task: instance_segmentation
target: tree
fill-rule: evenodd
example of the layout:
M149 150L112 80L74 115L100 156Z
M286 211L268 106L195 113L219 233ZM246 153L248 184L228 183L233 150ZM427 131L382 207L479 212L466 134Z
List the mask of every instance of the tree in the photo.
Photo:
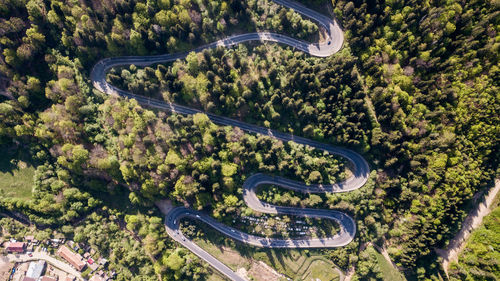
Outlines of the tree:
M322 178L321 173L318 171L313 171L309 174L309 178L308 179L310 183L321 183L323 181Z
M164 264L170 269L174 271L179 271L183 266L185 261L183 257L181 257L179 251L173 251L175 252L171 253L168 257L164 258Z

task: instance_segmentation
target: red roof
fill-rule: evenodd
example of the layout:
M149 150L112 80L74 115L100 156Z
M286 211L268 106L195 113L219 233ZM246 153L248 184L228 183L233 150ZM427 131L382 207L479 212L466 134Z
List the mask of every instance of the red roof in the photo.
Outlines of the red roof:
M41 281L57 281L57 279L53 277L49 276L43 276L41 279Z
M94 262L95 261L91 258L90 257L87 261L89 264L93 264Z
M6 246L6 250L9 252L23 252L25 249L25 243L23 242L8 242Z
M80 255L71 251L65 246L61 246L58 250L57 253L72 265L78 270L80 271L84 268L86 264L85 263Z

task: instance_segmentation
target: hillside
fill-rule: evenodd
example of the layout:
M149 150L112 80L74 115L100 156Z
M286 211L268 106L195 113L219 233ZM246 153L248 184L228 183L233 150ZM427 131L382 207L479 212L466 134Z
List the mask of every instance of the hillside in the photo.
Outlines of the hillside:
M356 175L356 166L340 155L325 153L322 149L277 139L271 134L256 134L234 126L222 126L208 117L213 114L318 143L353 151L369 164L366 185L346 193L304 194L271 184L257 190L258 199L278 206L335 210L355 219L355 239L344 247L314 250L344 272L354 268L364 268L355 275L362 280L385 278L371 266L378 257L373 249L361 250L369 242L385 246L392 259L407 277L420 279L444 277L435 249L444 248L461 226L475 195L484 190L498 177L500 121L499 83L500 5L497 1L373 1L319 0L298 2L339 23L344 37L341 51L322 57L298 50L292 44L255 41L196 51L197 47L234 35L268 31L329 48L328 31L312 19L271 0L227 1L156 0L77 1L59 0L0 0L0 150L9 152L1 167L0 207L5 214L20 213L31 221L43 238L54 231L76 241L87 241L110 259L110 268L118 272L116 280L207 280L214 272L202 260L169 237L154 202L163 199L204 213L227 225L237 225L249 216L261 217L245 203L243 185L250 176L261 173L311 184L331 185ZM114 67L103 74L108 84L137 95L205 112L192 115L166 112L137 101L105 94L93 86L90 75L95 64L103 58L168 54L187 51L185 59L145 66L139 63ZM339 233L342 224L307 221L313 227L301 234L279 226L278 219L294 223L301 218L269 215L274 227L264 231L266 225L240 225L240 230L262 232L265 237L330 236ZM454 276L469 276L476 266L473 260L483 249L473 237L466 253L467 260L458 265ZM1 227L13 237L28 231L6 218ZM484 228L494 227L495 220L487 219ZM254 250L234 246L243 255ZM111 240L92 237L102 233ZM484 235L497 236L483 229ZM221 243L232 244L225 237Z

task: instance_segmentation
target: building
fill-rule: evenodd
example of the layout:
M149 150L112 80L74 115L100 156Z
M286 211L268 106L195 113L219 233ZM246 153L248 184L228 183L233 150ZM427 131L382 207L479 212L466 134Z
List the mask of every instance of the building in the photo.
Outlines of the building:
M29 243L33 242L34 238L34 236L32 235L27 235L29 236L25 236L25 240Z
M75 281L75 277L71 276L67 276L65 280L66 281Z
M40 260L36 262L30 262L28 269L26 273L26 277L28 277L32 278L36 280L41 276L42 276L43 272L44 271L46 266L46 262L42 260Z
M90 281L105 281L105 278L97 274L93 275L89 280Z
M26 276L21 280L24 281L38 281L35 279L30 277L26 277Z
M79 271L81 271L85 268L86 264L81 255L73 252L63 245L58 249L57 254L67 261L69 263Z
M99 266L97 263L88 263L88 267L92 270L90 271L93 272L97 270Z
M50 276L44 276L39 280L42 281L56 281L58 280L54 277Z
M49 240L51 245L54 247L58 247L60 244L64 244L64 240L65 241L63 238L59 238L57 239L51 239Z
M98 259L98 263L103 266L105 266L108 262L108 260L104 258L99 257L101 258Z
M5 247L7 252L12 253L24 253L24 252L26 248L26 243L22 242L7 242Z

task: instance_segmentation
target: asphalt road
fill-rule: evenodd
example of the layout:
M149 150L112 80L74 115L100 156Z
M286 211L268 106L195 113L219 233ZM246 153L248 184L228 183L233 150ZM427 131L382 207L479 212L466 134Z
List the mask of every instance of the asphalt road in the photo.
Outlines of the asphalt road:
M354 170L353 175L345 181L330 185L310 185L280 177L261 174L256 174L248 178L244 183L244 200L249 207L259 212L266 213L321 218L335 220L340 225L341 231L332 237L305 239L275 239L256 236L248 234L218 222L207 215L188 208L180 207L174 208L166 215L165 222L167 233L175 240L193 252L232 280L245 280L229 268L184 236L179 229L179 222L182 218L189 217L202 221L228 237L253 246L272 248L316 248L345 246L353 240L356 232L356 223L349 215L339 211L276 206L261 202L255 194L255 190L259 185L270 184L305 193L346 192L358 189L366 183L370 170L368 164L362 156L351 150L318 142L250 124L229 118L215 115L210 113L204 113L215 123L221 125L236 126L248 132L270 136L283 141L291 141L323 150L331 154L342 156L352 163ZM313 56L326 57L336 53L341 49L344 41L343 33L336 21L315 11L309 9L298 3L288 0L272 0L276 3L292 9L306 17L312 19L325 28L329 37L324 43L309 43L276 33L266 32L259 32L236 35L196 48L190 52L196 52L220 46L227 47L250 41L266 41L275 42L293 47ZM115 87L106 82L106 72L113 67L126 65L147 66L153 64L169 62L185 58L189 52L152 56L134 56L107 58L100 61L93 67L90 77L95 88L105 93L135 99L143 105L182 114L195 114L203 111L188 107L148 98L130 93Z

